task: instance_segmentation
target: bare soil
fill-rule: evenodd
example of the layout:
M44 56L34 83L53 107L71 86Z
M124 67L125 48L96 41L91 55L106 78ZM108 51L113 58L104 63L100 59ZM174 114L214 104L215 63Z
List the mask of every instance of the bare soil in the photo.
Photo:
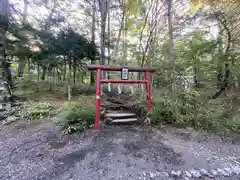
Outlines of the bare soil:
M19 122L0 127L0 180L113 180L122 179L126 180L145 179L229 179L240 179L240 152L239 139L227 138L223 138L205 133L196 132L190 129L177 129L168 127L158 128L143 127L134 125L114 126L101 125L100 131L89 130L85 133L70 135L64 135L59 132L54 123L50 120L30 122ZM206 170L209 174L204 175L204 173L198 174L202 169ZM225 169L224 173L221 171Z

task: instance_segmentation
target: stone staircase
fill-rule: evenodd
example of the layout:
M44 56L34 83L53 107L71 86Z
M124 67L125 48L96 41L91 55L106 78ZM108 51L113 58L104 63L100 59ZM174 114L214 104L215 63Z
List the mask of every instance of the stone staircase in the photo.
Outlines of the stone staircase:
M132 123L137 121L138 119L137 120L137 115L135 113L131 113L118 111L108 111L106 112L105 112L104 116L104 120L107 124L111 124L128 123Z

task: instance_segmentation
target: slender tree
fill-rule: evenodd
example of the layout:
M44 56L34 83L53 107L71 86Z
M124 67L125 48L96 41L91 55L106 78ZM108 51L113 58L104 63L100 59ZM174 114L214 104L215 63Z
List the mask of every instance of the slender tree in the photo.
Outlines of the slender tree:
M107 11L107 0L98 0L100 12L101 18L101 35L100 39L101 43L100 42L101 46L101 51L100 60L100 64L104 65L105 63L105 47L106 31L106 27Z
M175 69L174 54L174 46L173 33L172 18L172 0L167 0L168 14L168 24L169 40L170 44L169 48L170 52L169 51L170 55L170 60L172 64L172 72L171 76L172 88L173 92L174 90L174 79Z
M12 96L12 94L10 89L10 85L12 85L11 79L10 64L7 62L6 57L6 32L8 28L9 22L9 4L8 0L1 0L0 3L0 96L1 112L6 110L5 108L8 103L8 99L9 101ZM7 117L1 113L0 117L1 119Z
M26 57L25 56L21 56L19 59L18 66L18 74L19 78L21 76L23 76L24 71L25 61ZM28 4L27 0L24 0L24 11L22 20L22 24L25 25L26 25L27 21L28 9ZM27 42L23 42L21 43L25 43Z
M91 28L92 32L91 30L92 35L91 33L92 37L91 40L94 45L95 43L95 36L96 26L95 28L96 20L96 4L95 0L93 0L92 13L92 30ZM90 83L93 84L94 84L94 73L95 72L91 71L90 78ZM91 60L91 64L93 64L95 61L95 53L93 53L93 56Z
M0 3L0 66L1 70L0 77L2 80L7 80L9 84L10 79L8 79L9 77L7 68L7 64L8 64L6 60L6 34L8 26L9 18L9 4L8 0L1 0Z

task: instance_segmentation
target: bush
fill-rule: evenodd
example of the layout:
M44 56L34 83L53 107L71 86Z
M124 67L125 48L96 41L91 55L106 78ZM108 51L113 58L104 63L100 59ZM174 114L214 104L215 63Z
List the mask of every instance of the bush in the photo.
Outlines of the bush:
M152 124L156 124L154 125L161 123L174 124L176 122L176 118L172 108L170 104L162 99L161 101L153 101L152 108L152 115L151 113Z
M95 94L96 90L95 86L87 84L81 84L83 85L76 86L72 88L72 95L91 95Z
M54 115L54 106L48 103L44 102L45 103L41 102L36 103L34 102L30 102L29 104L24 107L23 108L22 110L16 113L16 116L20 118L20 120L31 120L40 119L44 117L49 117L53 115Z
M20 90L27 91L36 92L40 90L42 91L43 90L49 90L49 82L47 81L39 81L27 78L18 78L16 82L15 83L18 89Z
M64 106L65 106L64 110L60 113L58 115L56 118L56 122L59 128L67 133L81 132L88 128L92 125L94 124L95 114L94 108L83 106L85 105L74 103L65 103Z
M240 133L240 129L239 112L229 111L228 111L222 101L222 105L221 106L218 102L216 105L217 100L212 100L205 104L205 106L200 108L199 111L197 119L200 128L210 130L222 135L225 134ZM226 102L226 100L223 101Z
M160 124L170 124L174 126L179 126L183 127L190 126L197 129L198 128L209 131L212 131L218 134L240 133L240 120L239 122L240 114L237 109L237 112L232 109L231 102L230 103L225 99L210 100L205 97L205 95L201 94L197 91L192 90L179 93L173 97L169 94L162 94L159 91L158 95L153 95L154 99L153 100L152 108L151 121L153 125Z

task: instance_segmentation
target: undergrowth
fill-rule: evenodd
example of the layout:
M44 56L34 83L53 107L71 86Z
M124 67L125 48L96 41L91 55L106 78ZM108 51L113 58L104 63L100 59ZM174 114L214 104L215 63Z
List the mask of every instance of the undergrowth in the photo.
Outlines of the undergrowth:
M37 99L40 97L38 96L43 96L49 94L62 94L62 96L66 97L68 96L67 81L65 82L57 82L53 84L51 83L53 82L43 81L38 81L27 78L26 79L22 78L20 78L16 80L15 84L16 88L14 90L14 94L25 99ZM94 86L87 84L84 84L80 85L72 85L71 88L71 94L72 96L79 95L85 95L87 96L95 94L95 86Z
M90 127L94 124L95 112L93 107L90 107L85 104L84 101L81 103L69 102L65 103L62 112L59 113L56 118L56 122L59 128L69 134L76 132L81 132Z
M34 120L53 116L55 111L53 110L55 109L54 106L48 103L44 102L28 102L28 104L23 107L20 111L15 113L15 116L19 118L21 120Z
M205 92L194 89L187 89L180 91L173 95L169 89L155 90L153 88L152 99L152 108L151 121L152 125L167 124L179 127L193 127L193 128L206 130L221 134L240 133L240 112L238 109L240 102L234 104L234 99L230 97L223 98L221 97L215 100L209 99ZM95 113L93 107L94 97L89 95L94 94L96 87L83 85L82 86L74 87L72 93L75 94L83 94L88 96L82 96L77 103L69 102L65 103L62 111L56 116L56 123L60 128L68 133L83 131L93 125ZM47 103L32 103L22 109L22 111L17 115L22 119L32 120L50 116L54 113L53 107ZM25 93L31 90L31 94L36 94L37 89L31 89L31 87L46 87L40 90L42 91L48 89L48 84L43 85L36 84L36 82L30 81L23 81L19 87L20 89L25 91ZM146 97L139 94L140 99L145 101Z
M209 100L204 96L193 90L194 91L189 91L183 92L173 96L169 94L165 94L160 92L158 95L153 95L153 97L160 97L158 98L153 98L152 116L151 116L153 125L162 124L167 124L179 127L192 127L197 129L201 129L214 132L218 134L222 134L240 133L240 114L237 110L233 110L231 104L232 101L227 102L227 99Z

